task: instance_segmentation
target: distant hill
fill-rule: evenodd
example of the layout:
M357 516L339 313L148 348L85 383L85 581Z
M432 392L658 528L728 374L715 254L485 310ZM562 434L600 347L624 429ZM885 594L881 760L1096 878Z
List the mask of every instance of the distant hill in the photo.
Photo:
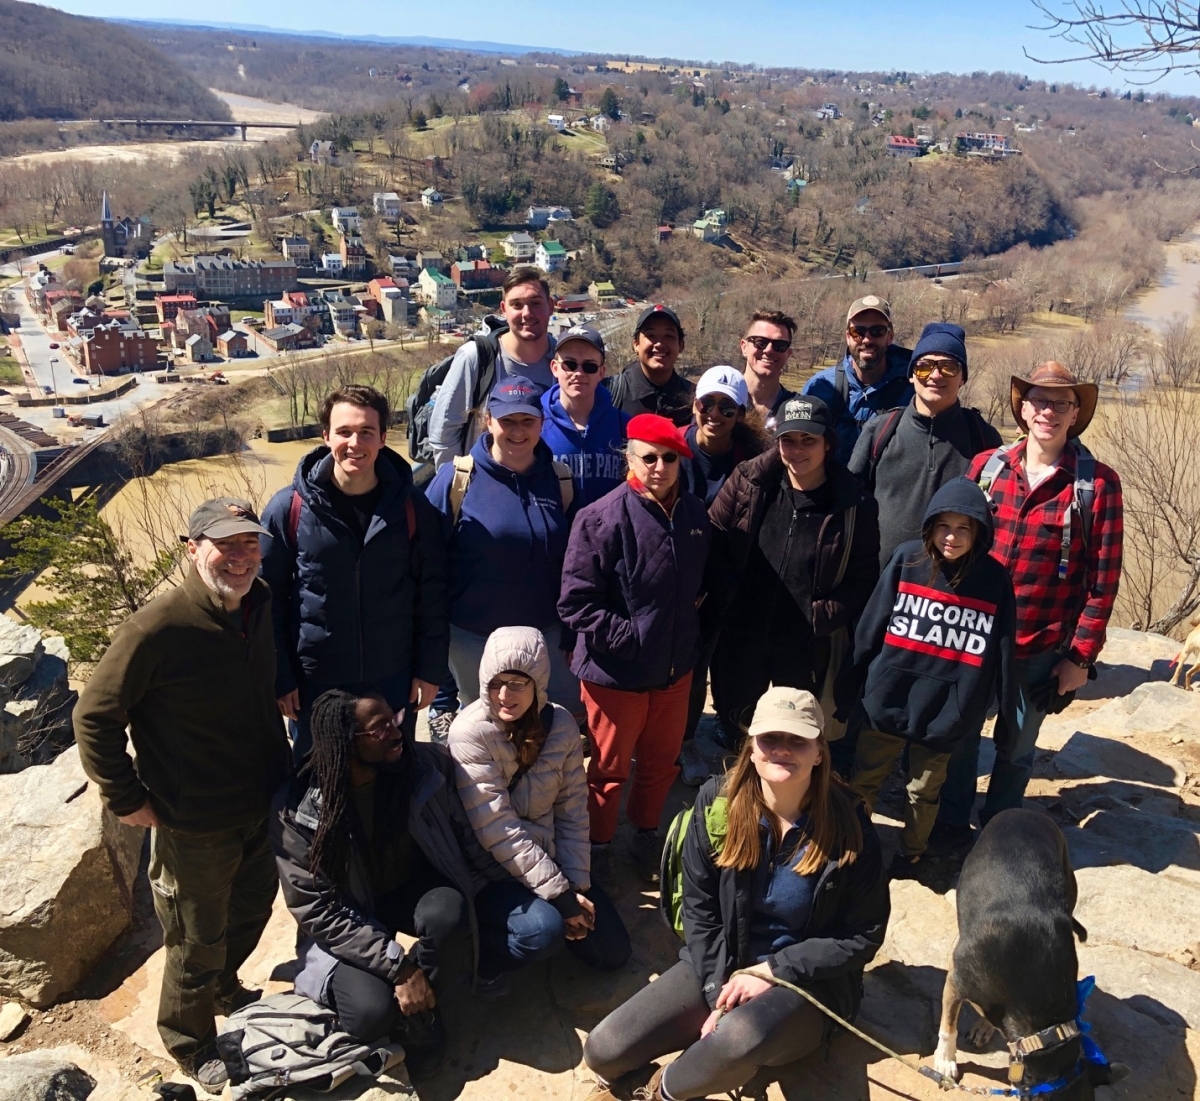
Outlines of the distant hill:
M185 19L138 20L112 18L111 22L136 26L155 26L234 31L245 34L271 35L291 38L324 40L348 43L367 43L379 45L408 45L518 56L530 53L547 53L568 56L579 56L581 52L554 47L536 46L421 36L391 36L363 33L347 35L326 31L298 31L263 25L219 22L203 22Z
M228 106L163 54L122 27L104 21L67 14L53 9L15 0L0 0L0 122L34 118L85 118L112 115L145 115L217 120L230 117Z

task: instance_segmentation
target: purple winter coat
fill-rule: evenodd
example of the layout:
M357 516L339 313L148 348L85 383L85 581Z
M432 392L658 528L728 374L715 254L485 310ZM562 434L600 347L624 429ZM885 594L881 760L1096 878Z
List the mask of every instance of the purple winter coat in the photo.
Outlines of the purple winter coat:
M571 667L579 678L604 686L634 692L667 687L689 672L697 661L700 627L697 600L701 594L711 529L703 502L688 492L680 492L670 517L658 503L640 496L626 483L579 511L572 529L565 558L558 610L563 623L578 634Z

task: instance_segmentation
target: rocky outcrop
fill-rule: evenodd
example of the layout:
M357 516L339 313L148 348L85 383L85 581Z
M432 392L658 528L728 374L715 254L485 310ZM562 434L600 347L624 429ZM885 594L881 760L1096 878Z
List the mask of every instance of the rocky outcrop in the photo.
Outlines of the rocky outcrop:
M96 1080L63 1055L57 1048L11 1056L0 1062L0 1101L85 1101L96 1087Z
M69 689L67 675L70 655L62 636L42 637L36 629L0 615L0 774L17 772L33 764L50 762L73 741L70 714L77 696Z
M48 1006L83 978L129 923L132 911L132 885L137 872L144 830L122 825L101 806L98 791L83 772L76 747L70 748L51 765L31 767L15 775L0 776L0 905L0 995L16 996L36 1006Z

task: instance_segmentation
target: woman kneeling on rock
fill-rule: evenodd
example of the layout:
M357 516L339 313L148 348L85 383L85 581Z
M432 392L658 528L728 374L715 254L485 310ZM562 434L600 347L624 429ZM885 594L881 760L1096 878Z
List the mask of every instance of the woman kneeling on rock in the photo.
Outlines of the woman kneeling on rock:
M678 1101L731 1092L747 1084L762 1066L778 1067L811 1054L829 1034L830 1019L798 994L771 980L803 987L845 1019L855 1016L862 996L862 970L882 945L890 912L877 834L853 793L832 776L822 713L814 696L807 691L774 686L760 699L742 749L727 776L711 778L699 792L684 840L682 914L686 945L673 967L602 1021L585 1044L584 1059L602 1082L589 1101L614 1098L607 1084L680 1048L680 1058L653 1073L647 1092L654 1101Z
M605 971L626 964L632 952L629 936L611 900L591 879L587 787L578 725L565 708L547 701L551 661L542 632L526 626L494 630L486 642L479 670L480 697L459 714L450 729L449 742L459 793L478 841L495 859L489 882L475 898L481 937L481 974L494 994L504 990L504 974L556 952L563 946L588 965Z

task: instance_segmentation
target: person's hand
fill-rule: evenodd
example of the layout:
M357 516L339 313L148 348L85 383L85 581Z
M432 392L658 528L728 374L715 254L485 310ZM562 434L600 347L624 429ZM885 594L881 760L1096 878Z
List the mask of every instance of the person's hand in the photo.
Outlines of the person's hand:
M417 711L428 707L438 692L438 685L417 678L413 678L410 691L409 702L415 704Z
M570 941L584 939L591 930L587 915L580 914L564 920L566 939Z
M722 1010L730 1010L743 1003L748 1001L771 988L772 984L766 979L754 974L737 974L724 984L718 996L715 1008ZM766 964L756 966L753 970L769 974Z
M723 1014L722 1010L713 1010L706 1019L702 1026L700 1037L702 1039L710 1033L716 1026Z
M423 971L415 965L410 964L408 969L402 972L394 988L394 995L401 1013L406 1017L436 1007L436 997L433 989Z
M576 899L582 909L587 920L588 929L594 929L595 923L595 908L594 904L587 896L580 892L576 892Z
M130 826L150 828L159 828L162 824L148 799L141 808L131 814L119 817L119 821L123 824Z
M282 717L292 720L297 720L300 707L300 695L298 689L294 689L277 699L277 705Z
M1052 676L1058 680L1058 695L1065 695L1076 690L1084 685L1088 679L1088 670L1080 667L1068 659L1064 659L1055 665L1052 671Z

